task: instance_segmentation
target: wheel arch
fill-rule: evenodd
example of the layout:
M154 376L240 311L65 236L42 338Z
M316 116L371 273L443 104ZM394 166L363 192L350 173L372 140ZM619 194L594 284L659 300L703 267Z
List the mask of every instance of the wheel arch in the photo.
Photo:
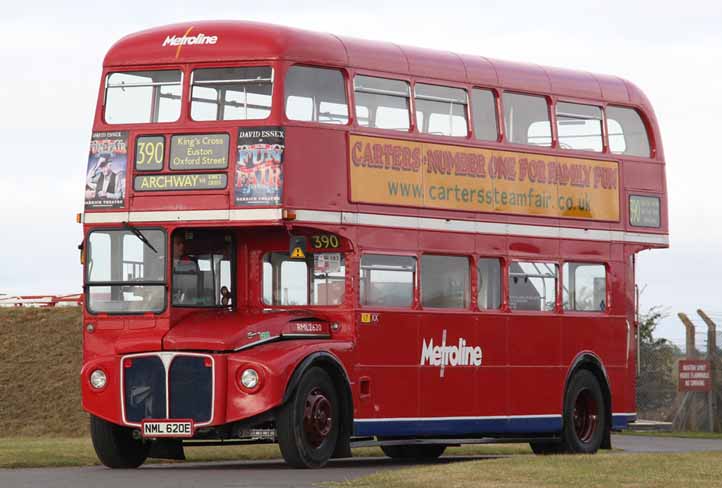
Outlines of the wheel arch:
M351 457L350 446L350 438L353 432L353 400L349 377L344 367L336 356L328 352L320 351L309 354L297 365L289 379L282 401L282 405L289 401L296 390L305 372L313 367L321 367L331 378L340 398L341 419L339 436L333 458Z
M564 388L564 397L562 400L562 413L564 409L566 394L571 380L576 373L581 370L588 370L595 376L601 388L606 410L606 430L602 442L601 449L611 449L612 402L611 391L609 379L606 369L600 357L591 351L581 351L572 362L569 368L565 379Z

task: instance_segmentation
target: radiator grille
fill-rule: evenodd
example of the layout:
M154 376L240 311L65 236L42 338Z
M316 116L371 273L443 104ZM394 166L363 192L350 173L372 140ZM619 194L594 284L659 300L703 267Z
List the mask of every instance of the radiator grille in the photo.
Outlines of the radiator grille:
M211 420L212 397L212 368L206 365L206 358L189 356L178 356L171 362L169 378L170 418L192 419L197 423L207 422Z
M155 356L133 358L128 364L124 361L124 388L126 416L126 420L132 422L139 422L144 419L161 419L166 418L166 401L165 368L160 358Z
M123 396L126 422L138 424L145 419L192 419L196 424L208 423L212 420L213 388L213 371L211 357L171 353L159 353L154 355L132 356L123 358L122 364L123 372ZM168 372L165 365L169 365Z

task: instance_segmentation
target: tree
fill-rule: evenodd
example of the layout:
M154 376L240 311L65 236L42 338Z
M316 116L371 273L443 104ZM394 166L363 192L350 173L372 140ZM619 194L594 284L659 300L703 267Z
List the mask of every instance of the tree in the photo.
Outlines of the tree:
M666 316L666 312L658 305L649 309L646 313L641 315L639 324L640 342L640 373L637 384L637 407L639 412L646 417L661 420L667 417L676 395L676 383L675 374L677 358L682 354L679 348L664 338L654 338L654 331L660 320Z

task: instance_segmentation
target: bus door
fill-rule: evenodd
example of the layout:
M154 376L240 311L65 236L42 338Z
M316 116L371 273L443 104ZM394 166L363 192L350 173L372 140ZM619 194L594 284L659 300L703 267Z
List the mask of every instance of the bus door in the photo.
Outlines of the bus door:
M363 254L360 261L359 310L356 319L356 329L358 333L358 357L357 376L359 384L359 418L397 419L403 417L419 417L419 385L418 381L420 340L419 335L419 313L414 308L414 286L416 282L417 257L382 254ZM400 435L404 425L384 422L377 425L383 426L383 431L374 431L378 435Z

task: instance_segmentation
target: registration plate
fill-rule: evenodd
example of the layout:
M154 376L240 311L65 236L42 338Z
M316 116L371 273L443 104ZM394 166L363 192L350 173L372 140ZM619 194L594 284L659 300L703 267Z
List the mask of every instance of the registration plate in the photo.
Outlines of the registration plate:
M160 420L148 420L142 422L142 429L141 427L142 436L147 438L166 437L182 438L183 437L192 437L194 434L194 425L192 420L170 420L166 421Z

